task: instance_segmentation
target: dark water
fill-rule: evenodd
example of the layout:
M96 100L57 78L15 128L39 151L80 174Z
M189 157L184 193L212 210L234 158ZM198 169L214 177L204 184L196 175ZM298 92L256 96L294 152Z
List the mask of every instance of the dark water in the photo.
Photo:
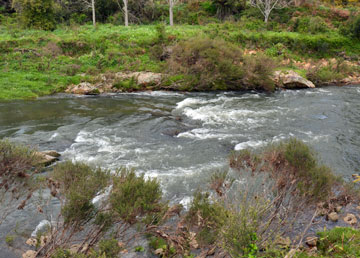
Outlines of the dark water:
M62 158L83 161L111 169L127 166L132 167L149 177L156 177L160 180L165 197L171 200L187 204L192 193L200 187L206 188L210 174L227 166L228 153L234 149L253 148L260 148L268 143L294 137L304 140L315 148L323 162L333 168L336 173L350 179L352 173L360 172L360 87L353 86L291 91L283 91L270 94L248 93L205 93L185 94L160 92L148 93L113 95L100 97L72 97L64 95L43 98L36 101L22 101L0 102L0 138L7 137L15 141L33 145L41 150L54 149L62 153ZM34 223L41 220L33 217Z

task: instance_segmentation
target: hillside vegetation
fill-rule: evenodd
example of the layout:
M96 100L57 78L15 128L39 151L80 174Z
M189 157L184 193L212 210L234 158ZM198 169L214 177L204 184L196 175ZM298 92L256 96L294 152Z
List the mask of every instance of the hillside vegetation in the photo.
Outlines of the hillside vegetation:
M345 84L359 78L360 30L359 8L355 5L339 7L316 3L293 6L273 10L269 22L265 23L261 13L257 8L247 5L220 17L216 6L210 1L197 0L178 4L174 10L175 26L165 26L166 20L165 11L159 16L155 15L152 20L136 21L149 24L134 24L128 27L123 26L119 17L111 15L95 27L87 23L88 17L84 14L74 15L61 23L53 30L40 30L32 26L26 29L17 14L2 13L0 29L0 99L34 98L66 90L67 86L85 81L93 83L99 80L99 75L119 72L140 71L161 72L167 75L160 85L146 85L150 87L139 87L128 82L117 83L122 90L166 89L177 90L242 90L247 89L274 90L274 85L269 79L274 70L294 70L319 86L330 83Z

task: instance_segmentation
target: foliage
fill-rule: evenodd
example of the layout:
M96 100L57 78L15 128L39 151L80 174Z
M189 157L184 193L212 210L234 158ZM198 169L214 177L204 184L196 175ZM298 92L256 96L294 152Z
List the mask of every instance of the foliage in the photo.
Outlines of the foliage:
M297 32L304 33L316 34L319 33L325 33L329 31L329 29L326 23L325 22L321 17L316 16L314 17L300 17L296 19L293 26L293 30Z
M206 38L204 37L198 37L185 41L179 42L174 48L170 58L168 61L168 66L173 73L182 73L192 75L193 80L192 83L197 90L204 88L213 89L213 90L222 89L226 87L236 89L241 82L243 77L243 69L240 65L242 58L242 52L238 47L223 40Z
M55 30L55 21L53 1L51 0L13 0L13 6L17 11L20 15L21 21L26 27L30 27L39 29L50 30Z
M327 256L334 257L360 257L360 231L355 229L349 228L345 228L337 227L330 231L318 232L319 238L319 242L317 246L320 253Z
M115 239L104 239L99 242L99 251L100 255L104 255L107 257L116 257L121 250L117 240Z
M246 5L246 1L244 0L212 0L213 4L217 9L217 15L220 19L224 19L226 17L230 15L238 14L243 10L244 10Z
M58 190L59 190L60 198L63 198L65 203L62 208L62 214L66 224L75 224L79 226L93 218L95 215L95 206L93 205L92 200L102 189L108 185L110 177L110 173L99 168L94 169L87 165L82 163L74 163L67 161L68 162L61 163L55 166L51 175L52 179L59 185Z
M42 167L39 164L40 158L33 149L23 145L13 143L7 140L0 140L0 203L3 208L0 213L0 225L6 217L15 209L23 209L28 201L32 196L33 191L37 189L38 185L32 176Z
M110 202L117 215L130 224L137 222L137 217L151 214L155 214L160 211L161 211L162 207L160 203L162 193L158 182L154 179L145 180L143 175L141 176L136 176L135 172L131 170L123 169L117 172L117 175L113 179L113 186L110 197Z

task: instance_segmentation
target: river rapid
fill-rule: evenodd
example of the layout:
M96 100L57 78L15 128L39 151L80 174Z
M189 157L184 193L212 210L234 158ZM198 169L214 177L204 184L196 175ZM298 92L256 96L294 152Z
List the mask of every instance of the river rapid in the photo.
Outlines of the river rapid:
M158 92L109 95L99 97L71 96L62 94L31 101L14 101L0 102L0 137L34 146L41 150L54 149L62 154L62 160L82 161L113 170L124 166L134 168L137 173L144 173L146 177L156 177L160 181L165 198L177 202L187 205L193 192L200 188L206 189L210 174L227 168L229 152L249 148L258 149L272 142L295 137L303 140L311 145L319 154L319 158L335 172L347 179L351 179L351 174L360 172L360 87L354 86L287 91L279 91L271 94L250 92L246 93L225 92L219 93L184 93ZM38 223L41 218L31 217L32 225ZM14 217L12 223L20 218Z

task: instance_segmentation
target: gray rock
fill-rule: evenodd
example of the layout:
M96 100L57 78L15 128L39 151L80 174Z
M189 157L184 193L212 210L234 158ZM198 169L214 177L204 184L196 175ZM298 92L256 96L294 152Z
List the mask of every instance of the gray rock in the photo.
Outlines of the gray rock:
M327 215L328 220L332 221L333 222L337 222L339 219L339 215L335 212L331 212L331 213Z
M273 78L277 86L280 87L289 89L302 88L315 88L315 85L310 81L304 78L294 71L290 70L288 71L276 71L274 74Z

